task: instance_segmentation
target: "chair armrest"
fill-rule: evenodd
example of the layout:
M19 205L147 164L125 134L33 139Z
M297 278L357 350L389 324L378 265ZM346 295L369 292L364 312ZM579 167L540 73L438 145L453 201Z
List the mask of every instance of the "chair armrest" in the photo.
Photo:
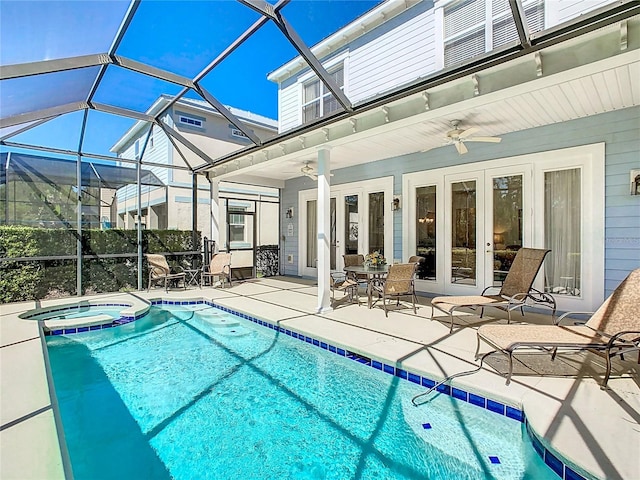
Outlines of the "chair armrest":
M498 291L500 287L492 286L488 286L486 287L485 287L481 294L481 295L485 295L486 292L492 289L498 289Z
M559 325L564 319L570 315L592 315L596 312L591 312L569 311L571 312L566 312L556 319L554 322L555 325ZM587 322L587 320L578 320L574 319L574 324L583 324Z

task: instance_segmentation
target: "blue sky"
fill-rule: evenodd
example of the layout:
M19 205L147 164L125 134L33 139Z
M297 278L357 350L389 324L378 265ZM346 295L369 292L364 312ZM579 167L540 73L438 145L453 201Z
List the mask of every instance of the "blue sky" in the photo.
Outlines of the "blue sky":
M143 0L116 54L191 78L199 72L228 45L258 19L259 15L234 0L196 1ZM2 65L107 52L130 2L118 1L10 1L0 0L0 61ZM272 22L268 22L235 52L202 80L205 88L224 104L276 118L277 112L277 86L266 79L266 75L298 54ZM0 108L2 117L64 103L83 100L95 77L96 68L4 81L0 85ZM308 46L313 45L381 2L364 0L293 0L281 11ZM161 93L174 94L181 90L177 86L115 67L109 67L94 101L144 112ZM11 140L73 150L77 149L82 113L75 113L64 116L16 137ZM134 122L93 111L89 118L84 148L87 152L104 154Z

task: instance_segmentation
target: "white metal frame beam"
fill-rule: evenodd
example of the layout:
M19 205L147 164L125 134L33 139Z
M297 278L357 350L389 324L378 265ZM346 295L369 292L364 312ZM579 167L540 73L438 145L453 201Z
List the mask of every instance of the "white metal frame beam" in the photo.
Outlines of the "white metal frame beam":
M96 54L56 59L34 62L11 65L0 67L0 80L5 80L64 71L111 64L112 60L107 53L102 54Z

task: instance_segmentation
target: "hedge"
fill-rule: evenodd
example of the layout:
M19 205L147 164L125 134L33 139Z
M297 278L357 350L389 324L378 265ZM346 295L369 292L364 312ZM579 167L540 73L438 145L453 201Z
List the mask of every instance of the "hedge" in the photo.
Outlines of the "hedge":
M83 271L83 294L137 290L138 263L136 257L97 259L93 255L137 253L137 234L136 230L98 229L86 229L82 233ZM76 258L66 260L45 260L23 261L7 260L0 262L0 303L49 298L76 294ZM76 255L77 235L76 230L38 228L19 226L0 226L0 257L8 258ZM191 231L165 230L142 230L142 253L167 253L168 262L173 266L185 266L195 260L187 255L170 255L201 250L200 232L196 232L195 242ZM145 287L148 275L146 262L143 262L143 280Z

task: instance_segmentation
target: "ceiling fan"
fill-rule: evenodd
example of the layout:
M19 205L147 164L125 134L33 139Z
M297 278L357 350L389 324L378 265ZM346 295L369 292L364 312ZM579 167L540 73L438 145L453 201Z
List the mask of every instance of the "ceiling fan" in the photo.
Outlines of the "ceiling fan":
M303 175L308 177L315 181L318 179L317 173L315 172L314 168L309 165L309 161L307 161L304 166L300 170ZM334 174L330 174L331 177Z
M498 143L501 141L501 137L485 136L471 136L479 130L477 127L472 127L464 130L460 128L461 120L452 120L451 125L453 129L447 132L447 143L444 145L454 145L460 155L465 154L469 151L463 142L483 142Z

